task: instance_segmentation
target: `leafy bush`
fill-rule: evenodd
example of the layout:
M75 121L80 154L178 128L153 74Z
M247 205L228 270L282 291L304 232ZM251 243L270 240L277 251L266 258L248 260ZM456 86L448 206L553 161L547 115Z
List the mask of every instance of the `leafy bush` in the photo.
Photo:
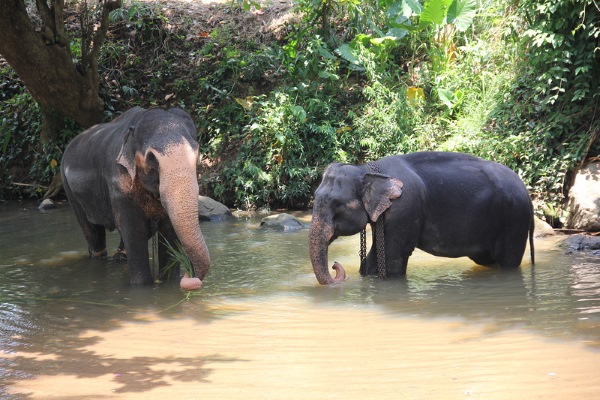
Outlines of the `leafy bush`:
M422 3L411 0L322 1L299 0L296 10L304 16L287 30L288 36L261 40L241 34L235 18L198 38L189 34L192 22L171 13L169 17L146 3L134 3L112 14L111 40L104 46L101 59L101 90L108 112L114 114L135 105L168 107L179 106L189 111L197 122L202 155L201 190L226 204L247 209L272 206L307 207L324 167L334 161L361 163L388 155L427 149L463 151L501 162L519 172L542 209L559 210L572 172L587 155L600 151L597 139L600 126L597 116L600 81L600 52L596 51L600 30L600 13L592 0L524 0L517 5L496 0L428 0ZM63 143L44 148L38 145L34 133L39 130L39 113L21 85L4 70L0 71L0 97L9 105L1 110L3 182L9 182L8 171L28 171L30 181L41 182L48 180ZM257 4L240 0L231 16ZM61 137L65 144L75 133L74 127ZM29 162L36 153L39 161Z
M12 86L13 91L3 102L3 106L0 110L0 142L2 146L0 153L0 197L19 197L26 193L32 196L39 196L45 192L45 188L51 181L53 177L58 171L59 162L62 157L62 150L77 131L77 125L72 121L67 121L68 125L55 140L45 143L40 142L39 133L41 129L41 114L38 106L31 96L20 83L15 76ZM6 76L13 76L14 72L5 70ZM9 92L3 92L5 96Z
M516 166L531 186L534 195L542 204L542 210L559 210L571 182L573 172L588 154L598 154L600 147L597 140L600 130L600 122L596 115L600 100L600 53L596 50L600 36L600 12L594 2L585 0L533 1L528 0L520 4L519 14L528 22L524 31L518 29L514 35L521 34L527 39L520 43L522 57L516 69L517 78L505 94L504 102L499 102L493 116L497 125L496 134L501 146L513 151ZM558 220L552 221L558 225L567 216L559 213Z

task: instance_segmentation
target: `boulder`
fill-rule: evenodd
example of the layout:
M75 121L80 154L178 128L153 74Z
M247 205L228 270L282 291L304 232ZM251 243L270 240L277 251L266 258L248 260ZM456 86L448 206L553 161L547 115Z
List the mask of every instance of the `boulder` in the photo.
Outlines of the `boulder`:
M566 228L588 231L600 231L600 162L594 162L586 165L579 171L575 178L574 183L569 192L569 203L568 208L569 212L569 216L566 223Z
M287 231L292 230L302 229L308 226L297 218L289 214L283 213L273 215L263 218L259 226L264 229L275 229Z
M56 204L51 200L50 199L46 199L42 201L38 207L38 209L42 211L56 208Z
M542 220L537 217L534 217L534 224L535 222L534 231L534 237L536 238L540 238L555 235L555 232L553 228L546 222Z
M600 236L576 235L569 236L560 243L560 245L574 251L581 251L592 252L594 255L600 248Z
M199 218L202 221L220 221L232 217L231 211L228 207L221 203L209 197L200 195L198 196Z

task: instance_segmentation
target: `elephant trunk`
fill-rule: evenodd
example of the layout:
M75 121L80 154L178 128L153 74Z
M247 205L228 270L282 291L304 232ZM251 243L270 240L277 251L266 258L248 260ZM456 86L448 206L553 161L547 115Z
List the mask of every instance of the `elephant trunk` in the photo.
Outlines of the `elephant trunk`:
M203 280L210 267L210 258L207 246L200 228L198 213L198 200L199 188L196 176L196 165L194 156L188 157L175 157L176 161L171 158L170 163L175 164L182 163L187 158L193 166L172 165L166 162L161 163L160 180L160 197L170 219L175 232L193 266L195 278ZM199 288L202 282L197 282L194 288Z
M309 248L311 261L316 278L321 285L326 285L334 283L343 282L346 276L345 271L339 263L334 262L333 268L336 272L336 276L332 277L328 269L328 247L334 236L334 229L331 223L323 221L320 217L316 216L313 219L309 234Z

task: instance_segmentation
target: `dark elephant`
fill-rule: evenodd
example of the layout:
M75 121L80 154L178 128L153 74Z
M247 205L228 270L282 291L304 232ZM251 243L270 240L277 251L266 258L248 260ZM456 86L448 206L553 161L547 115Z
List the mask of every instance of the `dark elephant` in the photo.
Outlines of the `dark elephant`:
M364 229L369 222L374 229L377 221L385 214L383 226L385 270L385 277L405 276L408 260L415 247L437 256L452 257L467 256L478 264L486 265L497 264L503 267L516 267L520 265L529 237L532 263L534 261L533 244L533 206L527 189L516 173L503 165L460 153L436 152L418 152L410 154L386 157L375 162L359 166L336 163L329 165L315 194L312 222L309 236L310 256L314 271L319 283L328 284L343 280L346 272L335 262L336 277L332 278L328 270L328 245L338 237L353 235ZM376 250L378 241L373 228L373 245L360 269L362 275L379 275Z
M197 166L198 152L195 124L186 112L177 108L166 111L159 109L144 109L137 107L127 111L111 122L93 126L73 139L64 151L61 167L62 179L67 196L73 208L86 240L91 257L106 257L106 246L105 229L119 231L127 254L131 284L149 284L154 281L149 265L148 240L157 231L172 245L180 241L194 268L196 278L194 288L199 288L209 269L210 262L209 253L199 226ZM162 238L159 242L159 273L163 272L170 259Z

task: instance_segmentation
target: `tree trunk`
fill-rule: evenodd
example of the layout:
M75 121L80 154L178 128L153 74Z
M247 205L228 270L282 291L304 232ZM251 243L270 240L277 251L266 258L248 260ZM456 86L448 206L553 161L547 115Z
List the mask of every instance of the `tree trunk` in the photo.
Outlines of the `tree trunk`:
M58 137L58 133L65 127L65 116L61 113L52 108L48 108L43 106L39 108L41 108L42 118L42 125L40 135L41 143L45 144L50 142Z
M78 69L73 60L69 45L69 41L64 32L63 4L62 0L51 0L51 7L43 0L36 1L42 23L38 30L28 15L24 0L0 0L0 53L17 73L33 97L42 107L44 119L44 135L48 138L57 133L49 130L56 130L56 122L61 118L59 114L73 118L81 127L85 128L103 121L103 102L99 95L99 80L97 66L99 51L106 32L109 11L121 5L119 1L104 1L101 25L96 31L90 48L81 47L86 56L86 63Z

